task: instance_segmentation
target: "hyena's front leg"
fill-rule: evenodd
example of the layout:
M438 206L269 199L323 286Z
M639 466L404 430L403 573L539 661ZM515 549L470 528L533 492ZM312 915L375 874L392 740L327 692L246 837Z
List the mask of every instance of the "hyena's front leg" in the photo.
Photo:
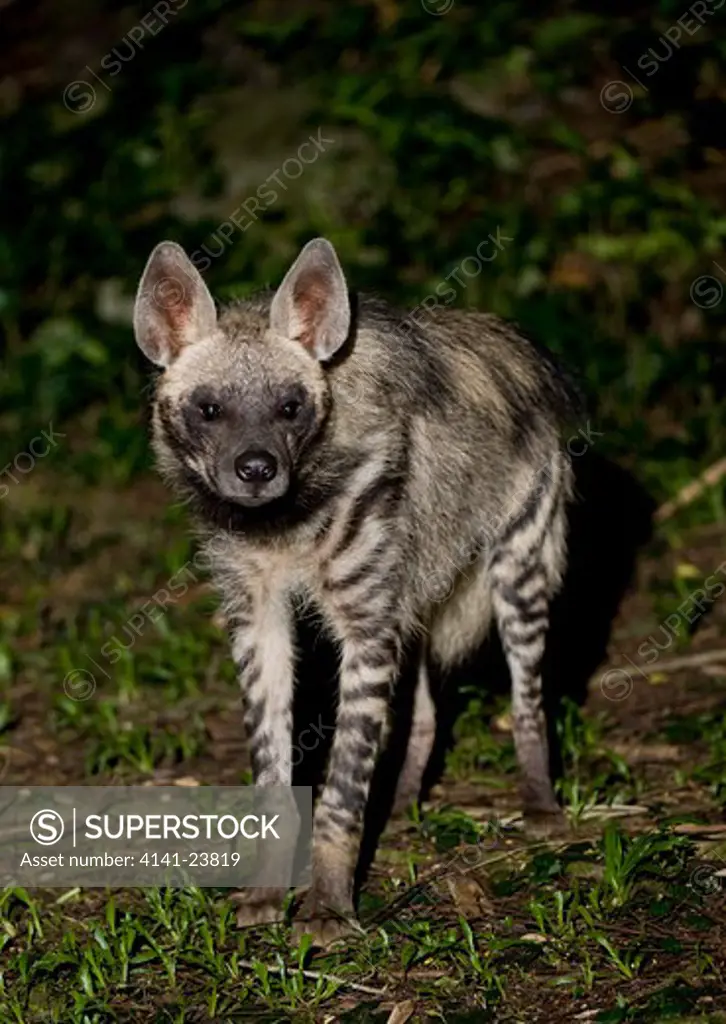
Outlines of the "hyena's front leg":
M296 934L310 933L319 945L325 946L348 931L354 918L353 891L368 793L377 757L387 729L391 693L398 671L400 656L399 634L388 622L372 620L368 625L359 622L350 628L344 641L340 677L340 693L336 729L325 786L315 811L311 888L301 908L295 926Z
M259 591L241 584L227 608L233 656L237 668L242 697L244 725L251 756L253 776L257 786L291 786L292 724L292 699L294 660L291 619L287 595ZM239 926L253 925L280 920L287 887L276 884L265 887L247 888L231 896L238 903L237 922ZM285 857L277 862L267 860L266 869L272 878L286 871Z

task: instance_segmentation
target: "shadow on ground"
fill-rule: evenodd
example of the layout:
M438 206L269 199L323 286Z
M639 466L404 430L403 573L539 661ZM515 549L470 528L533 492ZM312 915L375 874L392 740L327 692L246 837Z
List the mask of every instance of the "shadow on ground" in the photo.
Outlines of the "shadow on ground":
M613 621L634 576L638 552L652 537L655 501L628 471L590 450L574 461L576 499L569 514L569 563L561 591L554 603L543 672L553 774L558 777L562 768L555 726L559 706L566 697L581 706L586 702L589 679L606 657ZM453 728L466 703L465 691L475 687L492 694L509 693L509 675L499 641L495 633L465 665L448 679L440 682L440 721L436 745L425 781L429 788L441 775L447 750L451 747Z

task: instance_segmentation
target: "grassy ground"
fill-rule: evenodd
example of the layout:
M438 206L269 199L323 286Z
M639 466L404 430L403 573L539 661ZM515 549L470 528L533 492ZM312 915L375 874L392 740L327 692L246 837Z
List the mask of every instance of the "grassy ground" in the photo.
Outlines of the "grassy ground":
M6 890L0 898L0 1020L17 1022L196 1021L211 1020L406 1021L726 1021L726 905L724 898L726 767L726 661L679 669L676 659L724 648L726 609L717 584L724 577L722 527L669 528L659 531L642 558L638 587L627 599L614 629L611 660L595 674L584 707L565 701L558 719L565 773L560 789L573 832L550 842L526 835L519 820L506 700L471 691L441 778L421 812L388 824L359 900L364 931L338 952L318 955L292 945L286 927L246 933L235 931L233 908L221 890ZM0 707L0 764L4 783L240 783L249 779L235 685L213 599L192 562L188 589L158 622L132 630L132 615L194 555L181 510L170 506L158 482L145 476L111 489L84 482L77 470L82 451L65 458L70 473L59 474L51 454L5 497L2 544L3 599L0 671L15 683ZM101 650L108 641L130 648L113 666Z

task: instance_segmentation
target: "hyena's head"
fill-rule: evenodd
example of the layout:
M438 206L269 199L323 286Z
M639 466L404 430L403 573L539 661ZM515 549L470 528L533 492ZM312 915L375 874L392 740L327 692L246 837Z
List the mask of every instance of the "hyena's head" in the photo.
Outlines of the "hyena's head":
M330 400L325 364L341 348L349 333L351 318L347 286L333 247L324 239L314 239L304 247L272 299L232 306L218 318L212 297L195 267L176 243L162 242L153 250L139 285L134 314L134 329L139 346L149 359L164 370L157 387L154 413L154 441L163 471L187 491L197 492L207 507L241 509L284 504L328 415Z

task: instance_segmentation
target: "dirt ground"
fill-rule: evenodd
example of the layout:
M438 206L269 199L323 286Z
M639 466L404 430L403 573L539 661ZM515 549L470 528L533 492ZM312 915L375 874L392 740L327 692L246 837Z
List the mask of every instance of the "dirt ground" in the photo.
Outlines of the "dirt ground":
M564 777L560 793L570 821L570 832L544 840L521 828L506 693L492 696L469 673L462 701L445 689L442 704L462 710L441 753L442 772L435 777L422 811L388 823L362 887L361 918L369 936L334 960L309 958L306 971L335 977L343 964L349 973L332 995L311 994L294 1002L284 988L246 987L243 1003L255 1019L346 1020L627 1020L720 1020L726 1006L722 977L726 959L726 829L722 807L726 791L726 605L721 598L724 530L707 526L668 536L658 532L639 556L636 575L613 624L607 657L592 675L581 708L570 698L558 713ZM137 609L193 554L187 527L155 479L112 492L91 488L58 501L53 522L42 512L47 480L40 478L15 496L6 527L3 615L8 627L11 672L0 733L2 784L238 784L249 777L239 702L213 597L200 574L166 617L169 627L143 629L122 666L111 668L99 653L105 637L120 637ZM37 891L32 898L43 908L44 936L25 941L21 924L30 909L5 901L8 967L3 995L25 1001L27 1020L72 1018L32 1016L34 986L17 967L21 954L41 963L55 929L98 927L110 894L79 890L59 912L57 891ZM104 984L105 1010L91 1020L245 1019L234 1014L204 1017L194 995L205 987L187 962L168 997L182 1015L161 1016L149 1005L159 991L151 957L141 986ZM405 954L392 965L370 937L391 927ZM119 891L114 896L136 922L151 914L138 891ZM573 901L601 909L589 926L567 921ZM245 964L266 963L270 938L251 939ZM594 895L619 873L627 880L627 897ZM74 992L74 967L55 967L60 992ZM466 948L472 938L466 965L446 959ZM588 942L606 952L604 964L587 952ZM613 827L622 853L605 849ZM584 983L572 980L578 970L593 975ZM592 886L585 900L578 873ZM461 927L456 943L445 935Z

